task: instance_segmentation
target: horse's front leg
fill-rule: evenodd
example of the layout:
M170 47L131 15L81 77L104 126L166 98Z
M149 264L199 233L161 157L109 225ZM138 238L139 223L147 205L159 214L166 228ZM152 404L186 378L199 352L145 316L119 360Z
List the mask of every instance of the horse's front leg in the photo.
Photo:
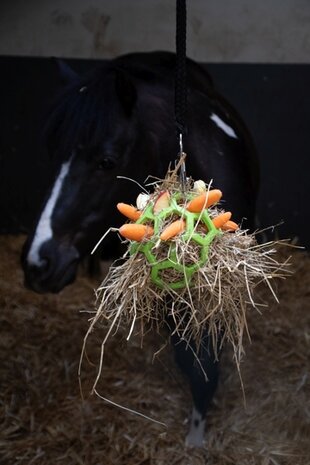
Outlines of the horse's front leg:
M186 445L194 447L202 447L206 423L206 414L217 386L218 378L218 362L216 359L210 338L205 333L197 355L195 345L193 341L188 344L179 338L177 334L172 334L171 339L175 352L175 358L178 365L183 372L188 377L193 399L193 408L189 431L186 438Z

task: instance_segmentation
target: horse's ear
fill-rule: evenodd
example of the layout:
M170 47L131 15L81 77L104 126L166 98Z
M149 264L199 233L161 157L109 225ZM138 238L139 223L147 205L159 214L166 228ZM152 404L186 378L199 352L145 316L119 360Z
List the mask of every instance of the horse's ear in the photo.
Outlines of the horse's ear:
M64 84L68 84L77 80L79 76L78 75L66 62L61 59L57 58L53 58L57 66L59 75L61 79L61 80Z
M116 69L115 85L117 94L122 104L126 114L130 116L136 101L137 95L136 87L134 83L128 74L124 71L120 69Z

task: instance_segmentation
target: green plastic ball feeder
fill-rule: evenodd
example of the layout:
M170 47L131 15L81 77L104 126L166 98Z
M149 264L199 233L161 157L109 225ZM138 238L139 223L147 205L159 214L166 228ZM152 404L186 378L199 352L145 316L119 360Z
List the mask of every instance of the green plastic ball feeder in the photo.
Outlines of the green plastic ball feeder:
M184 206L177 205L180 198L180 193L176 193L171 195L169 206L155 215L152 202L147 206L140 217L135 224L146 224L153 223L154 235L150 238L143 242L132 241L129 250L130 256L139 253L143 253L151 267L151 272L150 276L153 283L162 289L167 288L175 290L184 288L190 285L191 278L195 272L205 265L208 259L209 248L211 243L217 235L221 234L221 231L215 227L206 208L201 213L193 213L186 210ZM187 265L178 261L175 240L167 241L167 258L158 260L156 252L158 250L157 245L161 246L159 243L163 225L166 219L173 216L184 219L186 224L185 231L177 239L187 242L193 241L200 248L199 255L199 260L195 263ZM164 277L163 270L175 270L180 278L173 282L168 282ZM205 226L206 232L199 232L197 227L199 222ZM170 274L166 273L166 276Z
M242 337L247 327L247 307L258 308L253 297L257 283L266 283L276 299L271 282L275 277L286 276L287 261L280 263L273 256L276 250L272 242L265 245L258 245L253 234L241 229L231 219L232 213L225 211L217 205L223 195L219 189L211 189L202 181L189 180L185 186L181 186L176 172L168 173L164 181L157 184L153 193L140 193L134 206L119 202L117 209L127 218L127 222L117 229L120 235L129 241L125 261L112 267L97 291L98 308L88 333L101 318L109 328L101 347L102 355L106 339L122 321L130 325L127 340L133 333L144 335L152 325L159 331L162 325L167 323L167 316L172 316L178 336L187 343L194 341L198 351L206 330L211 336L214 352L218 351L218 336L231 342L235 359L238 365L243 352Z

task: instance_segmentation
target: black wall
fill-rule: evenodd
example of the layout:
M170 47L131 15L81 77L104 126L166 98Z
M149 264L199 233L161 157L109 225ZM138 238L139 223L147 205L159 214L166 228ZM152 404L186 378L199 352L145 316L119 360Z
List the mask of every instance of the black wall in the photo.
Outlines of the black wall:
M207 67L219 90L237 109L245 121L253 135L259 153L261 164L261 189L258 206L258 216L261 227L273 225L284 219L284 224L277 229L277 235L286 238L298 237L300 244L310 246L309 230L310 224L308 213L309 197L308 188L310 165L310 145L308 141L310 121L310 65L210 64ZM0 233L27 231L35 217L51 175L51 165L40 136L48 107L60 84L56 66L53 60L41 58L0 57ZM83 71L97 63L90 60L67 60L76 70Z

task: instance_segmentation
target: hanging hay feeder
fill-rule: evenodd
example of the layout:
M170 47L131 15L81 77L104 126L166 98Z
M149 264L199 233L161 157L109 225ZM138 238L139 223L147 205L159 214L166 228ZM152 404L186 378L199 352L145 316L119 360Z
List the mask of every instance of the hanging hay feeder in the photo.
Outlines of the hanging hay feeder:
M185 342L194 341L198 351L205 330L211 336L216 356L223 342L227 340L233 345L235 361L239 365L243 350L243 336L247 329L247 311L252 308L259 310L265 303L254 300L254 290L261 283L266 284L277 301L272 284L273 278L284 277L288 274L288 260L280 264L276 258L275 242L258 244L253 234L241 229L230 218L232 213L223 211L219 204L222 194L218 189L211 190L203 181L188 180L181 190L177 169L169 172L164 180L156 183L153 194L139 194L136 207L121 203L116 206L130 221L117 230L128 242L128 249L121 263L113 264L97 292L97 311L91 322L85 340L98 322L104 323L107 329L102 345L100 366L97 381L100 375L104 347L109 337L122 324L128 327L128 340L133 332L142 336L151 325L159 331L171 317L174 322L174 330ZM221 342L217 339L221 333Z

